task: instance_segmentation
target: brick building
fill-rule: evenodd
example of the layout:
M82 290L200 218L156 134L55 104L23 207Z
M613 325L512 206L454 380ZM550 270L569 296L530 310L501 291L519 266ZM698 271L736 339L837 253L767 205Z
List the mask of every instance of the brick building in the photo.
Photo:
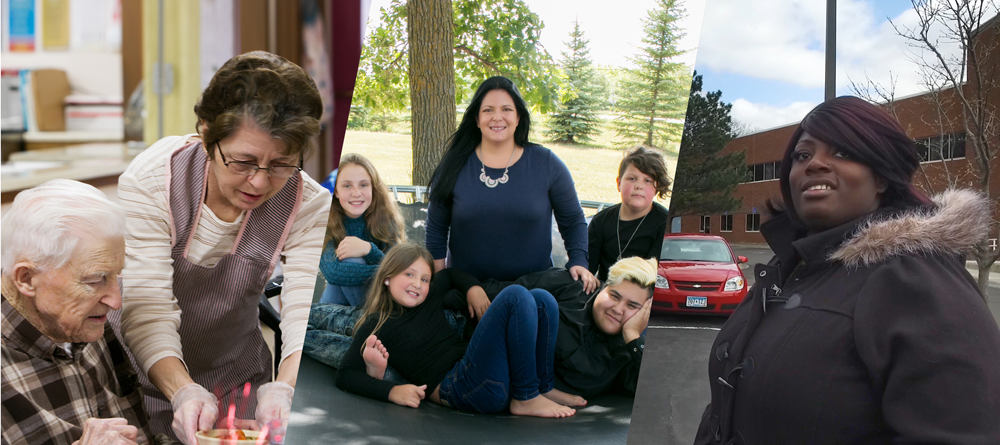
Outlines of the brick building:
M930 196L945 189L950 184L977 189L981 189L976 153L966 146L966 130L962 117L962 109L954 90L948 89L937 94L929 92L895 100L888 108L896 116L908 135L916 141L922 165L914 177L914 183ZM735 195L743 199L741 208L725 214L703 215L690 215L681 217L681 233L706 232L722 236L732 243L765 243L759 231L760 223L767 218L765 202L771 197L780 198L778 180L781 158L796 127L797 123L763 131L734 139L724 148L723 153L745 151L748 171L747 181L737 187ZM981 27L973 48L987 50L990 61L982 66L993 66L994 75L983 79L989 81L1000 75L1000 16L996 16ZM1000 156L991 160L991 172L989 180L990 197L995 203L1000 196ZM1000 115L1000 84L989 90L984 89L994 115ZM962 86L967 96L977 94L976 85L968 83ZM995 224L991 230L991 246L997 247L998 229ZM1000 220L1000 206L994 206L994 220ZM1000 140L994 129L993 146L1000 144Z

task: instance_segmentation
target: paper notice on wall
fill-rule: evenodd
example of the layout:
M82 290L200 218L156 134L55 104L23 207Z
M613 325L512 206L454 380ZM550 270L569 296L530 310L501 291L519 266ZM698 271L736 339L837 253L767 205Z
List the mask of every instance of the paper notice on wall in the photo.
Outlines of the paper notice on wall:
M9 0L7 18L9 26L9 50L13 52L34 52L36 47L35 4L34 0Z
M89 52L119 52L121 45L121 9L119 0L73 0L70 5L70 47L72 51Z
M70 24L69 18L70 14L70 9L69 0L42 0L41 5L42 9L41 14L41 19L42 46L46 51L57 50L65 50L69 48L70 40L69 34Z
M236 49L235 12L233 0L201 0L200 5L201 22L200 27L200 73L201 89L206 88L214 75L225 62L236 55Z
M0 41L0 49L4 52L9 51L9 0L0 0L0 32L2 32L2 41Z

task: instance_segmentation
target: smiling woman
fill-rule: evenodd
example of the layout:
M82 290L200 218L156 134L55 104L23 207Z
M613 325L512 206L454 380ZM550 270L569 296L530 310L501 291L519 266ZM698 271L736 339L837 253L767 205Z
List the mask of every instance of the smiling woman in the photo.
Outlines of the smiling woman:
M856 97L840 97L819 105L806 116L790 140L781 165L780 184L783 200L770 203L773 216L760 229L776 256L766 265L757 265L755 285L719 333L710 353L709 368L712 397L699 428L696 444L735 443L937 443L1000 444L1000 422L995 421L1000 405L1000 331L964 266L964 256L984 237L989 223L987 202L974 192L954 190L929 200L911 182L919 163L913 142L888 113Z
M119 180L118 194L128 213L121 331L139 369L154 434L164 434L188 444L195 443L194 433L220 423L219 407L238 406L237 418L257 421L259 425L288 416L329 208L331 196L299 168L319 130L322 104L314 82L304 70L282 58L265 52L254 52L231 58L215 75L195 107L198 135L164 138L136 158ZM273 383L271 357L260 331L257 308L264 285L280 260L284 279L281 297L282 343L281 364ZM254 390L248 401L243 397L246 383Z
M448 266L458 268L480 279L491 278L509 280L551 267L551 221L554 214L568 253L567 269L591 291L597 287L597 280L588 269L586 222L570 174L565 164L548 149L529 142L530 117L527 107L516 86L508 78L497 76L485 80L477 89L432 178L426 232L426 245L434 257L436 271Z

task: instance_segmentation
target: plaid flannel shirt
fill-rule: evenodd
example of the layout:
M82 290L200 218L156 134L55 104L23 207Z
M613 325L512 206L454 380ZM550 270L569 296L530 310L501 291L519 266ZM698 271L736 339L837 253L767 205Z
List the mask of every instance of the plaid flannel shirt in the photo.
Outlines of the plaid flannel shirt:
M41 333L30 323L4 298L0 298L2 306L2 371L2 410L2 444L37 444L70 445L82 436L82 426L88 418L124 418L139 429L137 440L139 444L149 443L148 420L142 405L141 389L136 375L122 347L115 336L110 325L106 324L103 339L90 343L73 343L70 355L58 344Z

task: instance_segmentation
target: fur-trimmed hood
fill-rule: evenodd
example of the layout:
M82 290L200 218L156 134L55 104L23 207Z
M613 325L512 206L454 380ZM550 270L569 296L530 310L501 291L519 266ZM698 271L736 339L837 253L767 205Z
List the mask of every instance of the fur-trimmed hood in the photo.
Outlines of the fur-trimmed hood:
M839 261L850 267L869 266L901 255L940 254L957 256L969 253L988 233L990 214L988 201L977 192L966 189L950 189L932 198L937 207L930 209L915 209L883 219L876 218L862 224L851 238L847 241L830 256L830 260Z

